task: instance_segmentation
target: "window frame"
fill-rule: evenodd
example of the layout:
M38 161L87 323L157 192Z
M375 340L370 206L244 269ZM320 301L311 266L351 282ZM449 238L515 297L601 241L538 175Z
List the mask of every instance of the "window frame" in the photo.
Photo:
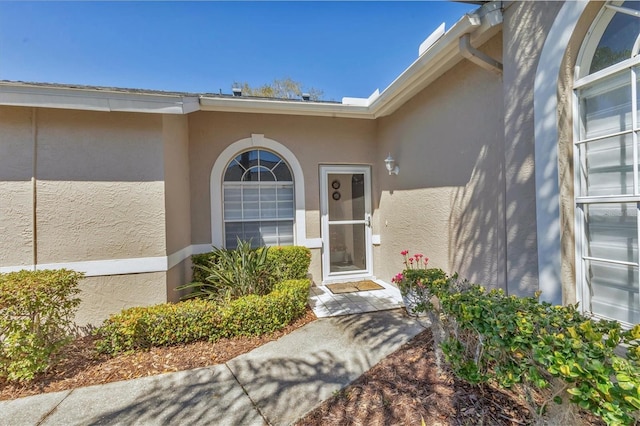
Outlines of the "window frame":
M275 225L280 227L280 222L290 222L292 235L295 224L295 182L291 168L283 158L275 152L260 147L256 147L239 152L228 163L223 174L222 185L223 221L223 230L225 243L225 247L228 247L228 240L227 236L228 224L242 224L243 229L245 224L257 224L261 225L264 222L279 222ZM258 195L258 214L256 218L244 217L244 197L242 194L240 203L241 211L241 218L230 218L225 213L227 200L226 199L226 189L239 189L241 194L247 189L257 189L259 194L262 188L275 188L276 197L274 201L276 205L275 210L276 214L276 218L263 218L261 197ZM243 174L239 180L225 180L226 172L234 161L237 161L237 157L243 154L257 151L257 165L245 169ZM278 199L278 189L282 187L291 188L292 204L291 214L286 217L279 217L279 209L278 204L282 201ZM243 180L246 174L253 168L266 168L273 176L274 181L247 181ZM278 157L279 162L270 169L263 166L261 162L261 152L269 153ZM277 175L272 171L282 163L287 167L288 171L291 176L291 180L283 181L277 181ZM278 231L275 236L277 243L268 245L282 245L282 237ZM292 237L291 244L295 243ZM245 167L238 163L243 169Z
M274 152L288 164L293 176L294 186L294 206L295 210L294 231L294 244L314 249L323 247L321 238L307 238L306 225L305 194L305 180L302 168L296 156L284 145L261 134L252 134L251 136L232 143L223 150L217 157L211 170L209 186L210 186L210 197L209 204L211 208L210 219L211 244L215 247L224 247L224 237L222 191L223 179L227 164L241 152L252 149L262 149Z
M599 262L605 264L634 267L639 270L635 284L636 288L636 309L640 311L640 260L637 254L634 262L600 258L589 255L589 243L587 239L587 219L585 209L589 206L623 203L635 204L636 214L636 247L640 239L640 191L638 175L639 169L638 147L640 132L638 121L638 73L640 73L640 55L637 55L638 35L630 57L592 74L588 74L597 47L606 29L616 13L626 13L617 5L623 2L608 2L599 12L585 38L578 56L573 87L573 142L574 200L576 283L576 295L581 311L597 318L614 319L593 311L591 303L591 290L588 280L588 262ZM582 147L610 138L631 135L632 139L633 183L632 194L595 195L584 195L583 190L589 172L583 172L585 166ZM631 99L631 128L602 134L592 137L587 137L583 128L584 123L582 111L580 90L601 85L604 90L608 78L617 74L625 75L630 81L629 87ZM632 326L629 322L617 320L624 326Z

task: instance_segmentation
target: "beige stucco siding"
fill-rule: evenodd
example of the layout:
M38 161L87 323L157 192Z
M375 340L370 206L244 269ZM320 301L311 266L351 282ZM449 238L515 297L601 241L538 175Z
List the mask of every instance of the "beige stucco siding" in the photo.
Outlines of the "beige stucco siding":
M533 93L538 62L545 39L562 4L561 2L511 2L504 12L504 115L504 130L505 134L504 155L506 189L505 193L506 213L507 280L510 293L517 295L532 295L538 288L535 187Z
M165 287L165 272L95 277L87 277L80 282L80 297L82 301L74 321L80 326L90 325L97 326L110 315L118 312L123 309L135 306L146 306L167 302L167 291Z
M378 161L375 150L375 136L376 122L369 120L273 115L231 113L197 112L189 116L191 179L191 192L192 244L211 244L210 177L213 165L222 151L236 141L251 137L252 134L263 134L265 138L274 140L287 147L295 156L303 171L304 179L307 238L320 238L319 191L319 164L373 164L375 169ZM313 250L312 273L317 282L320 276L320 250Z
M573 152L573 90L574 72L578 55L584 39L592 23L603 5L603 2L593 2L588 5L580 18L567 47L560 71L558 93L558 166L560 193L560 222L562 231L561 240L561 260L562 300L564 304L576 304L575 224Z
M33 163L33 134L32 121L33 109L27 108L0 107L0 174L0 266L15 266L33 264L33 194L32 185Z
M168 256L191 245L190 208L189 161L188 120L186 116L170 115L164 115L163 120L164 168L166 223L166 251Z
M42 109L38 111L37 165L37 229L38 263L51 263L93 260L165 256L165 228L163 166L162 117L154 115L90 112Z
M375 275L387 281L403 268L400 250L407 249L411 254L420 253L430 257L430 266L444 268L448 273L459 272L463 277L492 286L504 286L504 279L500 264L504 255L501 240L503 232L502 213L502 189L504 185L501 172L503 137L502 114L502 90L500 77L464 60L420 93L392 115L380 120L378 158L389 152L395 157L400 168L399 176L389 176L385 170L378 168L380 202L374 217L381 236L381 245L376 251ZM501 33L481 47L492 56L501 60Z

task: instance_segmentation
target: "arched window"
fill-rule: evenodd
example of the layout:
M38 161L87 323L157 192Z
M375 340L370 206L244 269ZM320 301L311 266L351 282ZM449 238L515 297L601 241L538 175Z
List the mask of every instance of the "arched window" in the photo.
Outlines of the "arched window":
M596 19L584 42L578 62L576 79L574 85L577 115L574 131L574 154L576 221L576 264L579 297L584 310L598 316L631 324L640 322L640 288L638 243L640 230L638 225L640 202L639 171L639 105L640 58L638 54L640 39L640 6L638 2L608 2Z
M294 184L291 169L277 154L260 148L241 152L227 164L223 179L223 212L225 248L236 248L238 238L244 241L251 241L253 246L293 245L294 241L293 229L295 212L294 203Z

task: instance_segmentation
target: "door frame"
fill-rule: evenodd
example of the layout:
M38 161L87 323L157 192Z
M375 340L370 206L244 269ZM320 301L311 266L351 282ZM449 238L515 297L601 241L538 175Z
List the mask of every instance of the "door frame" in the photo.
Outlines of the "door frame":
M321 229L322 249L321 263L322 275L322 284L334 282L343 282L373 277L373 256L372 233L371 219L372 215L371 167L367 165L320 165L319 168ZM330 194L328 178L329 174L355 174L361 172L364 176L364 201L365 217L361 220L365 225L365 262L366 266L364 270L340 272L330 273L330 255L329 222L329 198Z

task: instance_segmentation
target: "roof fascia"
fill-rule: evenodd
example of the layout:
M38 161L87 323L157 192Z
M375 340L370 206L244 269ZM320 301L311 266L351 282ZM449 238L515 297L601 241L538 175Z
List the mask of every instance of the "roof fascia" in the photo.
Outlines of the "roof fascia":
M99 90L53 87L44 87L36 85L4 83L0 83L0 105L52 108L96 111L115 112L134 112L172 114L187 114L199 109L198 97L192 96L134 93Z
M497 2L490 11L497 10L500 15L499 22L494 19L484 19L476 13L468 14L464 16L399 76L374 100L370 106L371 111L375 118L390 115L410 99L463 59L459 47L459 39L466 34L472 34L471 40L473 45L478 46L486 42L500 30L501 16Z
M200 96L200 109L204 111L238 112L245 113L259 113L334 117L351 118L372 119L374 118L370 111L368 106L356 106L339 104L311 102L309 101L298 102L242 98L224 98Z
M18 83L0 83L0 105L89 110L176 114L188 114L199 110L206 111L334 117L372 119L389 115L463 59L459 47L459 38L466 34L471 34L471 44L476 47L487 41L500 30L502 19L500 8L501 2L492 2L486 4L475 12L464 16L421 55L378 96L377 90L371 97L355 104L328 103L308 101L290 101L244 98L240 97L224 97L153 93L138 93L86 88L86 89L33 85Z

